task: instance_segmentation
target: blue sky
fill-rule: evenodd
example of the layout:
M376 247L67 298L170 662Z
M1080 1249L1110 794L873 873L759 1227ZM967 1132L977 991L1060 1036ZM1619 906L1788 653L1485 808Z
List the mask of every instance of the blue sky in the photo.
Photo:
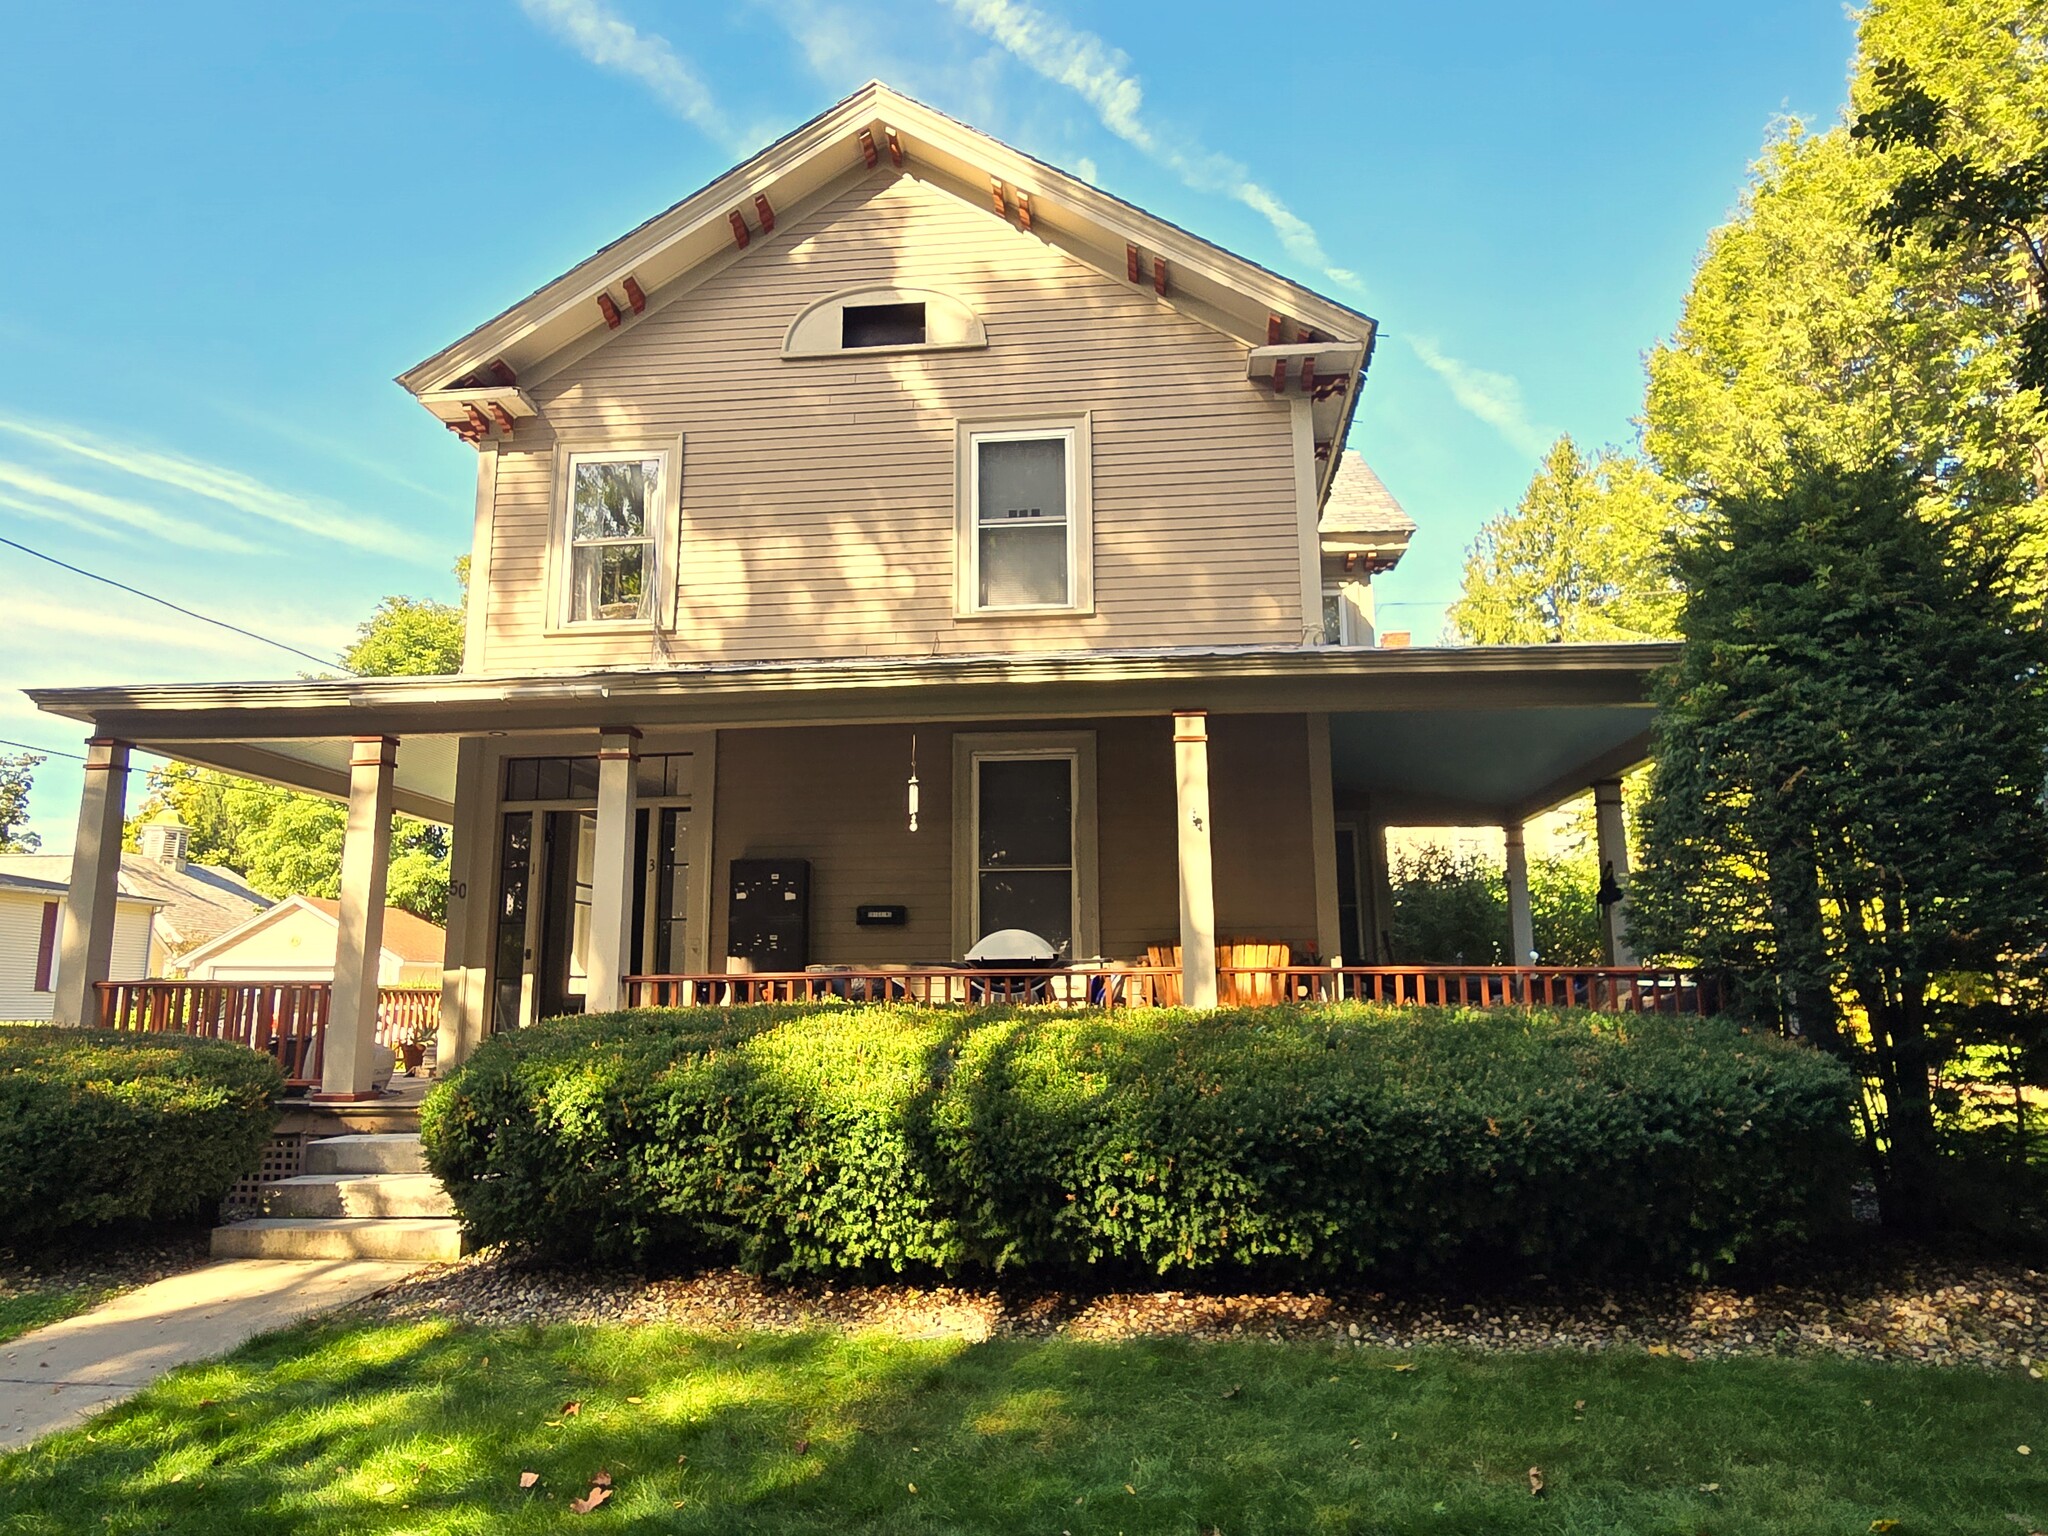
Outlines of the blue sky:
M1837 0L1732 0L1716 6L1602 2L1135 7L1064 0L743 0L717 7L653 0L38 5L14 0L0 19L0 534L319 653L332 654L385 592L452 597L451 562L468 544L475 458L390 382L394 375L873 76L1380 318L1384 332L1352 436L1421 525L1411 556L1381 587L1387 625L1434 637L1476 527L1516 498L1555 432L1592 444L1632 440L1644 351L1670 331L1703 236L1727 215L1774 116L1833 117L1853 44L1853 24ZM40 684L290 676L306 664L0 549L0 737L76 750L78 729L34 714L15 689ZM38 775L34 825L52 850L70 846L76 765L54 758Z

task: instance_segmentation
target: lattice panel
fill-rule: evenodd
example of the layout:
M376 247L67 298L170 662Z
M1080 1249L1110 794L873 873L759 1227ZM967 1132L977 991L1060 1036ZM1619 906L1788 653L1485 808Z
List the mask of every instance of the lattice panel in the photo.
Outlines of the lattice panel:
M304 1143L306 1138L300 1133L271 1137L261 1156L257 1172L236 1181L222 1201L224 1216L257 1211L260 1207L264 1185L298 1176L303 1170Z

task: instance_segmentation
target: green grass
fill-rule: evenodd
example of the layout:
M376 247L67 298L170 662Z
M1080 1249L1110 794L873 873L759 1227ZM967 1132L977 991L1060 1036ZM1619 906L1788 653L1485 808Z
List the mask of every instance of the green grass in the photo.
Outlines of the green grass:
M0 1532L491 1532L506 1531L1199 1533L1625 1533L1629 1536L1860 1533L1889 1518L1901 1533L2010 1533L2048 1527L2048 1386L2020 1375L1767 1358L1697 1364L1641 1354L1396 1354L1262 1343L897 1340L878 1336L707 1334L651 1326L485 1332L451 1324L323 1324L262 1339L224 1362L185 1370L91 1424L0 1461ZM616 1495L588 1524L566 1508L600 1468L613 1474ZM1550 1489L1539 1501L1527 1489L1529 1467L1542 1466Z
M85 1311L115 1293L110 1287L53 1287L29 1290L0 1295L0 1343L5 1343L33 1330Z

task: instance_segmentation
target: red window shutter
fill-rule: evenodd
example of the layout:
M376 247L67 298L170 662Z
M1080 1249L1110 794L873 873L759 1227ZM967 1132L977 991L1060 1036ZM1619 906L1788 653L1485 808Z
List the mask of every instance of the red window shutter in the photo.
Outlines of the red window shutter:
M60 904L54 900L43 904L41 926L37 952L33 990L40 992L51 992L57 939Z

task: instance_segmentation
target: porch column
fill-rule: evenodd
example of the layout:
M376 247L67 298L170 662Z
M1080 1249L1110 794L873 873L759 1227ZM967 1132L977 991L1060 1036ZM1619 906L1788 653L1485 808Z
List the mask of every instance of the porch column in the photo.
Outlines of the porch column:
M1617 898L1600 905L1603 954L1606 964L1631 967L1637 961L1627 935L1629 906L1626 895L1630 867L1620 779L1604 779L1594 783L1596 837L1602 891L1613 891Z
M88 741L83 786L69 888L60 933L52 1018L58 1024L97 1024L98 1018L97 982L108 980L118 899L118 882L130 752L128 743L96 736Z
M610 1011L623 1006L623 978L630 962L633 901L635 802L639 732L631 727L606 730L600 735L598 800L592 880L591 930L585 1010L592 1013Z
M397 743L392 737L373 736L354 739L350 765L350 784L341 871L336 959L324 1045L319 1099L344 1101L370 1097L375 1071L374 1049L379 999L379 975Z
M1205 711L1176 712L1174 724L1178 834L1177 840L1180 918L1182 997L1186 1007L1212 1010L1218 1002L1206 723Z
M1371 937L1372 955L1367 963L1375 965L1393 964L1391 933L1394 906L1392 876L1386 824L1373 819L1368 824L1366 848L1373 920Z
M1517 966L1529 966L1534 948L1532 907L1523 822L1515 821L1504 824L1506 886L1510 929L1509 964Z
M1325 966L1341 966L1347 962L1343 953L1346 943L1340 915L1335 800L1329 717L1326 713L1311 713L1307 718L1308 733L1311 859L1314 888L1318 951Z

